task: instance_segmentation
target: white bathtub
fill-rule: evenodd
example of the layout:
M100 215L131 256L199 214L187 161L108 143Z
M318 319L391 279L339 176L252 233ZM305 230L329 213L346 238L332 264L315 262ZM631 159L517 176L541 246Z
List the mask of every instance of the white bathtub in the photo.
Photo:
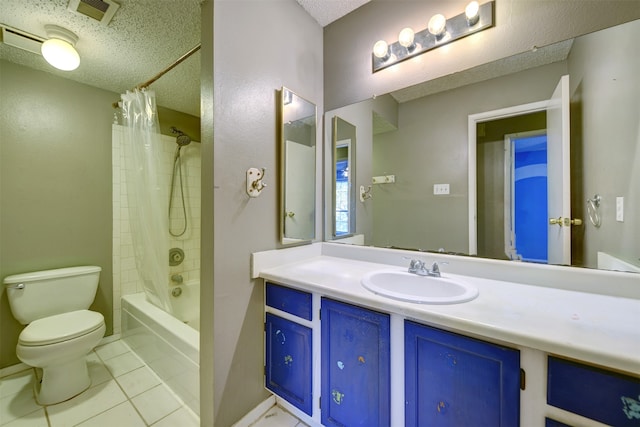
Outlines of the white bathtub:
M178 286L171 286L169 290L169 300L173 310L172 315L199 332L200 326L200 306L199 302L200 294L200 285L198 281L190 281Z
M190 286L183 286L183 293L175 304L180 320L147 301L144 293L123 296L121 313L122 321L122 338L145 362L195 413L199 415L199 332L184 322L186 321L199 326L199 315L193 310L187 310L187 298L190 293L199 296L199 284ZM193 303L199 311L199 303L197 299Z

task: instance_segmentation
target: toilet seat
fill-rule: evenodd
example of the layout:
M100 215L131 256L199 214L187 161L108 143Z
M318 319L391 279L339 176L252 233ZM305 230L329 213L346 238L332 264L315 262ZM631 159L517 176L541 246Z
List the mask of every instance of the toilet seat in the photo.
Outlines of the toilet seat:
M27 325L20 335L18 344L24 346L43 346L70 340L90 333L100 328L104 323L104 316L100 313L88 310L79 310L75 311L51 316L36 320Z

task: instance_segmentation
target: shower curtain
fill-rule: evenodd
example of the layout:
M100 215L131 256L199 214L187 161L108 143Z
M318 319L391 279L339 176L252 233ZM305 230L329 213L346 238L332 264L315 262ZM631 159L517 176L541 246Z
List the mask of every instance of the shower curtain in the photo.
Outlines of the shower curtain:
M169 249L167 207L168 194L167 185L160 173L162 145L157 112L155 95L153 91L137 90L121 95L122 121L124 128L123 143L125 158L125 176L130 228L136 264L147 298L155 305L171 313L168 290L169 276Z

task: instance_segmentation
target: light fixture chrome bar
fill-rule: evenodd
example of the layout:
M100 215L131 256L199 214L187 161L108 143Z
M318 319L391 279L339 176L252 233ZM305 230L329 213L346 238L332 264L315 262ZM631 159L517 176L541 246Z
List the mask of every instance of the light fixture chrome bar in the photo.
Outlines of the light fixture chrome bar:
M446 33L440 38L438 38L426 29L415 33L414 41L415 45L412 50L403 46L398 42L389 45L389 54L387 58L380 58L372 53L372 72L376 72L454 41L494 26L494 1L480 5L478 13L479 17L478 21L474 24L470 25L464 12L446 20Z

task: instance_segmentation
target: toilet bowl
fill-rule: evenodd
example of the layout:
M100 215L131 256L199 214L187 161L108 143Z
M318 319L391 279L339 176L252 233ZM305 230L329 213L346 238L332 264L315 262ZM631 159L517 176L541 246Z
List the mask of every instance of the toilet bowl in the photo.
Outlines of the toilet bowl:
M91 384L86 362L86 355L100 342L106 330L103 316L99 313L85 310L71 312L40 319L29 324L20 335L16 351L17 356L23 363L36 368L37 378L35 385L35 393L37 402L42 405L49 405L70 399L88 388Z
M95 297L99 279L100 267L89 266L57 269L27 273L5 277L4 282L12 313L17 320L26 326L20 334L16 348L16 355L23 363L36 368L35 396L37 402L42 405L52 405L69 399L81 393L89 387L91 383L86 362L86 355L96 347L104 335L106 329L103 314L88 310Z

